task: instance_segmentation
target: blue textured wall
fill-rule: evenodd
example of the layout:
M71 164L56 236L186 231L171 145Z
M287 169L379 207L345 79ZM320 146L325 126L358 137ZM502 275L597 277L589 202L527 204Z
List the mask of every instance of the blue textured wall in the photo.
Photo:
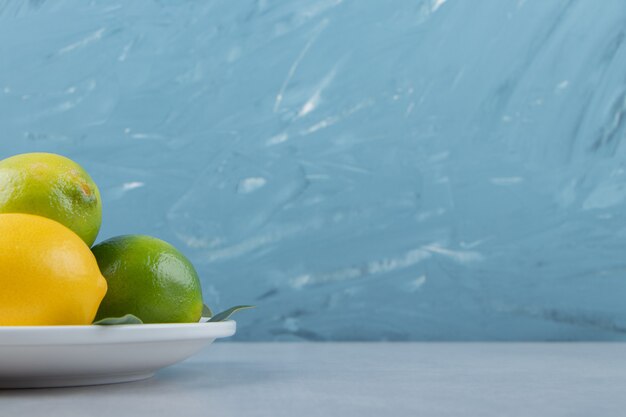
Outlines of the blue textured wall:
M463 0L381 1L334 0L280 1L0 1L0 154L40 150L59 152L80 161L100 185L104 200L104 224L99 240L123 233L149 233L170 241L190 256L203 277L205 299L217 309L240 303L256 303L260 309L240 315L239 340L574 339L621 339L626 331L626 51L626 5L623 1Z

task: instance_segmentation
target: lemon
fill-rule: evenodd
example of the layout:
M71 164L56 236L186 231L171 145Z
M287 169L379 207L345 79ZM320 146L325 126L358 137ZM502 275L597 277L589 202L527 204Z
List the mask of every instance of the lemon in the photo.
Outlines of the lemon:
M93 244L100 228L102 215L101 197L97 186L83 168L75 162L63 156L47 153L27 153L13 156L0 161L0 213L22 213L35 214L55 220L72 230L89 246Z
M197 273L190 261L173 246L157 238L141 235L126 235L112 238L100 243L92 248L101 271L108 283L108 291L97 314L97 320L109 317L120 317L126 314L132 314L138 317L145 323L173 323L196 322L200 319L203 307L201 286Z
M40 216L20 214L0 214L0 325L84 325L92 323L99 305L107 290L106 282L99 270L95 258L87 245L74 232L57 222Z

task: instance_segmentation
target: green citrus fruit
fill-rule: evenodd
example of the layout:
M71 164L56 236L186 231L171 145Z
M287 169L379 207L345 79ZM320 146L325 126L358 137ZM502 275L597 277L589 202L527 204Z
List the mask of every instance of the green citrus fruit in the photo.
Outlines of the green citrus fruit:
M74 161L59 155L47 153L28 153L10 157L0 161L0 213L17 213L34 214L57 221L73 231L89 246L95 241L101 224L102 210L100 194L96 185L84 169Z
M97 313L96 320L111 317L120 317L126 314L132 314L138 317L145 323L173 323L196 322L201 318L203 305L201 288L198 276L191 262L173 246L157 238L140 235L126 235L112 238L96 245L92 249L102 273L107 280L108 290Z

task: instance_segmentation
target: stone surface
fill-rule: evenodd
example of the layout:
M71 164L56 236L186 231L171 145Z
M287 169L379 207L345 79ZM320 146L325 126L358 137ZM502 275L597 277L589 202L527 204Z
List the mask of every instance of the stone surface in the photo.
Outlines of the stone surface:
M366 417L383 416L412 417L422 415L431 417L450 416L514 417L519 416L590 416L617 417L625 414L626 367L623 360L626 348L623 344L530 344L352 343L278 343L270 344L248 343L217 343L196 357L160 372L151 380L124 384L91 387L0 391L0 414L25 417L45 415L49 417L171 416L270 417Z
M205 299L216 310L243 303L258 304L257 312L241 315L237 340L520 340L623 339L626 331L626 209L626 150L622 144L626 129L625 33L626 5L621 1L512 0L492 1L431 0L175 1L0 1L0 155L39 150L60 152L82 163L102 187L105 219L100 239L127 233L148 233L166 239L188 254L203 276Z

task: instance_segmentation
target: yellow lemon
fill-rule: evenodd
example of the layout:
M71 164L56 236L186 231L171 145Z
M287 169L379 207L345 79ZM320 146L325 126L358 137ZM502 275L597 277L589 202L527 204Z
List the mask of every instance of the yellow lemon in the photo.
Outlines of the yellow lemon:
M97 262L90 249L79 236L61 224L47 218L28 214L15 213L11 214L0 214L0 325L90 325L107 290L107 284L98 267Z
M25 213L38 215L55 220L69 228L81 237L90 247L95 240L101 225L102 209L100 194L98 188L86 171L77 163L65 157L49 153L28 153L13 156L0 161L0 213Z

